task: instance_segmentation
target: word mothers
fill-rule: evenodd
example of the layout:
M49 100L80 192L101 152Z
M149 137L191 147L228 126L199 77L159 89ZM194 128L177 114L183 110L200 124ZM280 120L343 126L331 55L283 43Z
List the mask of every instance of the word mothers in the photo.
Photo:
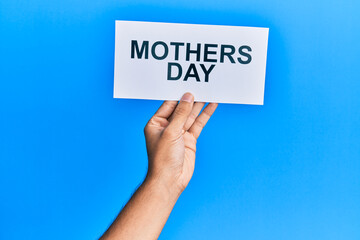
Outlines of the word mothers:
M181 50L185 50L185 54L180 56L186 61L190 61L191 56L195 57L197 63L202 60L202 62L217 63L224 63L225 59L234 65L237 62L241 64L249 64L252 59L251 55L248 53L252 51L251 46L243 45L237 49L237 53L241 56L234 58L233 55L235 55L236 49L233 45L226 45L210 44L205 44L197 43L196 48L192 48L191 43L175 42L170 42L170 48L168 44L162 41L157 41L153 43L150 50L149 41L143 41L140 48L137 40L131 40L131 58L134 60L135 56L139 59L149 59L149 49L152 57L157 60L165 60L169 55L169 51L173 51L172 54L174 58L170 60L179 61L179 57ZM179 80L183 74L183 68L178 62L168 62L167 76L167 80ZM183 80L186 81L191 77L195 78L197 82L201 82L200 77L195 63L190 63L190 64L184 76ZM209 76L216 65L212 64L208 69L204 64L199 64L204 76L204 81L209 83ZM177 73L173 72L174 68L177 69Z

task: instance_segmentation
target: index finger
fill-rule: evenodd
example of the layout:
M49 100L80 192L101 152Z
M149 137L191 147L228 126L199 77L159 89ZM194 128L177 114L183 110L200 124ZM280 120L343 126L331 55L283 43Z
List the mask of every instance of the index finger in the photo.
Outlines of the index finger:
M166 119L170 117L176 107L177 103L177 101L164 101L160 107L159 108L154 115L154 117L165 118L167 118Z

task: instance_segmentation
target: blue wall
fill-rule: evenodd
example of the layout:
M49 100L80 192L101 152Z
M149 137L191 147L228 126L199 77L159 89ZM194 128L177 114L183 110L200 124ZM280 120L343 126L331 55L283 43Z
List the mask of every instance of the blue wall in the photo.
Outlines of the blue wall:
M146 173L147 163L143 127L162 102L159 101L112 99L115 20L135 20L270 27L268 58L264 106L221 104L199 139L196 167L193 178L172 212L160 239L328 239L360 239L360 60L360 2L356 0L307 0L269 1L265 0L225 1L194 0L170 1L148 0L96 1L74 0L50 1L0 0L0 239L94 239L100 236L129 198Z

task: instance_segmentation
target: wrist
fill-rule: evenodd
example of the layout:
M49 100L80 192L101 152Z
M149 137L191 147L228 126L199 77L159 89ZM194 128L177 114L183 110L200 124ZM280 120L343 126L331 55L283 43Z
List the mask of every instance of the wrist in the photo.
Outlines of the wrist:
M169 177L159 176L153 175L155 174L150 174L148 173L145 179L143 184L150 187L154 192L156 191L164 197L169 199L170 200L174 200L176 201L181 194L184 189L183 189L177 184L175 180Z

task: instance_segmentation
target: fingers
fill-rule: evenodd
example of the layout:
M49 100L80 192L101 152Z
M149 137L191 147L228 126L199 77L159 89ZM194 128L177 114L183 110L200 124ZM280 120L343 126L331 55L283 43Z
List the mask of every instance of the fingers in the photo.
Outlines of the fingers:
M157 111L154 115L154 117L166 118L170 117L174 110L177 104L177 101L164 101Z
M194 102L193 108L184 126L184 130L188 130L191 126L201 111L201 110L205 104L204 102ZM169 122L173 119L174 115L173 113L168 120Z
M184 126L184 130L188 130L192 125L198 116L205 104L205 102L195 102L193 106L193 108Z
M179 103L175 109L175 110L168 126L169 132L174 131L174 133L181 133L188 118L192 110L194 102L194 96L190 93L185 93L182 97Z
M155 115L164 118L169 118L170 122L168 126L169 131L173 131L178 134L184 130L188 130L195 138L198 138L202 130L216 109L218 105L217 103L210 103L206 106L202 112L201 110L205 104L204 102L200 102L194 103L194 96L190 93L185 93L181 99L178 105L176 101L165 101L159 109ZM202 113L199 115L200 112Z
M196 119L188 131L189 132L195 136L196 140L199 136L202 130L216 109L218 105L217 103L209 103L204 109L202 112Z

